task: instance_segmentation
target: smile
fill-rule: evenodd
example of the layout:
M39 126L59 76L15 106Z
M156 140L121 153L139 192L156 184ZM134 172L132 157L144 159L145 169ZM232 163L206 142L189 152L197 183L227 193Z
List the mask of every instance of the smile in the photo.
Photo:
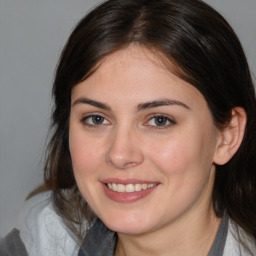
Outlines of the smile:
M157 185L156 183L146 184L145 183L141 184L122 184L110 183L105 184L107 185L109 189L115 192L124 193L128 193L139 192L143 190L146 190L152 188Z

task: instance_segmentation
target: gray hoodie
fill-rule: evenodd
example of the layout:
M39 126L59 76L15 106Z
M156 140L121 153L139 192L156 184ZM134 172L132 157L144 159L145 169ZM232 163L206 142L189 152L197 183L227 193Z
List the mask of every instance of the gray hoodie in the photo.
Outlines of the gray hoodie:
M94 223L87 233L81 246L80 246L73 234L69 232L62 220L54 210L51 199L51 192L45 192L32 198L26 202L24 208L21 213L16 228L5 237L0 240L0 256L87 256L113 256L117 240L117 234L110 230L98 219ZM226 216L222 221L211 249L208 256L256 256L256 245L250 240L249 236ZM238 241L242 240L251 251L251 253ZM84 223L84 230L87 229L88 224Z

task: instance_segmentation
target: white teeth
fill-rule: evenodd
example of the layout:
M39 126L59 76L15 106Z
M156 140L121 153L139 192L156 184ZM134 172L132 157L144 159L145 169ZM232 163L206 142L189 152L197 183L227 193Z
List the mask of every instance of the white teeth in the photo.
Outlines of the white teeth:
M142 189L142 188L141 184L135 184L135 191L141 191Z
M114 182L112 185L112 189L113 191L117 191L117 186Z
M126 184L128 185L112 183L107 183L108 188L113 191L123 193L127 192L125 193L137 192L151 188L157 185L155 184L157 183L145 184L147 183L141 184Z
M145 190L147 189L147 184L142 184L142 189Z
M132 184L128 184L127 186L126 184L125 192L134 192L134 185Z
M117 192L125 192L126 190L126 186L122 184L117 184Z

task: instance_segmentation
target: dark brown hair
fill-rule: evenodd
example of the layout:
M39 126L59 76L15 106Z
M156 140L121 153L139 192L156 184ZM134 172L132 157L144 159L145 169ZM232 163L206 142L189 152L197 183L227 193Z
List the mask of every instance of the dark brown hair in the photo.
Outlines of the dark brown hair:
M217 166L215 182L212 198L216 215L222 217L225 210L232 219L255 239L256 235L256 106L255 93L247 61L240 43L233 30L222 16L205 3L199 0L109 0L97 7L81 20L72 33L62 53L57 69L53 89L55 104L52 119L52 136L49 144L45 172L45 184L53 190L54 203L58 212L77 236L81 235L80 225L85 219L91 222L92 216L89 207L79 192L73 174L68 142L71 90L75 85L84 80L94 72L99 62L106 56L131 44L139 44L155 51L177 66L176 75L193 85L204 95L212 114L216 126L221 127L229 121L232 108L239 106L245 109L248 119L243 141L238 151L228 163L222 166Z

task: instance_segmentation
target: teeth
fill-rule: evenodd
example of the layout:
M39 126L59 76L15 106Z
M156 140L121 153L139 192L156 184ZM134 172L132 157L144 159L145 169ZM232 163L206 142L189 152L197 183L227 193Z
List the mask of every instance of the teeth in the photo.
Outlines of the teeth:
M125 186L125 192L134 192L134 185L133 184L129 184Z
M125 192L126 190L126 186L122 184L117 184L117 192Z
M135 191L141 191L142 189L142 188L141 184L135 184Z
M142 184L142 189L145 190L147 189L147 184Z
M127 192L125 193L137 192L151 188L157 185L156 184L156 183L149 184L143 183L145 184L129 184L125 185L123 184L107 183L108 188L113 191L123 193Z
M113 183L112 185L112 189L113 191L117 191L117 185Z

